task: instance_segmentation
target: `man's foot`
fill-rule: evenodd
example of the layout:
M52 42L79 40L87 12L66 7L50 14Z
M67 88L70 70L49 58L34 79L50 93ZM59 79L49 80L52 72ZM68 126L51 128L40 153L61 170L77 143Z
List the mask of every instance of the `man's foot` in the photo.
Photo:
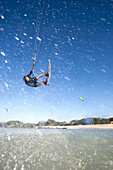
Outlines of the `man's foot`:
M45 75L46 76L50 75L49 74L48 71Z
M47 85L45 81L44 83L46 85Z

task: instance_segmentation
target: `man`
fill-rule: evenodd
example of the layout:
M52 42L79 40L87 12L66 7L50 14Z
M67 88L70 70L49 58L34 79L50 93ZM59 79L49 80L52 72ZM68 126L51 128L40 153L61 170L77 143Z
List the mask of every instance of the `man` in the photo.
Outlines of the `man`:
M34 67L35 69L35 63L34 61L33 66L29 74L23 77L23 79L28 86L34 87L38 87L44 84L46 85L46 83L47 82L43 81L39 83L37 81L39 78L45 75L46 77L48 74L49 73L44 73L36 77L31 77L31 76L33 72Z

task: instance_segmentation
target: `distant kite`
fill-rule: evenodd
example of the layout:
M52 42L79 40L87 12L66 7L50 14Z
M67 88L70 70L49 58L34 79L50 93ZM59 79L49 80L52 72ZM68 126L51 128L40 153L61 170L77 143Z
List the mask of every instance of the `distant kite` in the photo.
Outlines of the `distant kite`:
M8 109L6 108L5 109L8 113Z
M78 98L82 100L80 101L84 101L85 100L81 97Z

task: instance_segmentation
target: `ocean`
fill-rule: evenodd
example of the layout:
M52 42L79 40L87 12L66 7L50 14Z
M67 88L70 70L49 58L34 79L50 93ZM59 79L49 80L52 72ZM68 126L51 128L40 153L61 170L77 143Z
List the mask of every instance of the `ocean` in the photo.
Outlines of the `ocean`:
M0 170L113 170L113 130L103 129L28 129L4 128L0 128Z

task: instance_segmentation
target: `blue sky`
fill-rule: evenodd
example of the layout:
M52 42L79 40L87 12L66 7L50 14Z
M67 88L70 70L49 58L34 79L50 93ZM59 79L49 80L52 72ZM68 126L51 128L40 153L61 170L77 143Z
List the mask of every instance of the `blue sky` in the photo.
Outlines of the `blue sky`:
M45 14L47 9L48 1L24 0L13 0L9 2L8 0L0 0L0 104L0 121L17 120L25 122L37 122L41 120L53 119L61 121L64 120L69 121L73 119L79 119L87 117L109 117L113 116L113 46L112 48L113 40L113 0L97 0L93 2L87 0L81 1L65 0L63 1L59 0L49 1L49 7L47 11L47 15ZM22 79L24 75L28 74L32 67L35 47L36 27L37 29L37 36L41 39L41 43L38 54L35 70L35 76L47 71L49 58L51 60L52 68L52 72L49 86L45 87L44 85L40 87L34 88L27 86ZM80 96L84 98L84 103L79 98ZM44 27L43 26L45 15L46 17ZM45 76L39 80L45 80ZM37 18L38 16L38 24L36 26ZM39 40L37 40L37 45L39 44Z

